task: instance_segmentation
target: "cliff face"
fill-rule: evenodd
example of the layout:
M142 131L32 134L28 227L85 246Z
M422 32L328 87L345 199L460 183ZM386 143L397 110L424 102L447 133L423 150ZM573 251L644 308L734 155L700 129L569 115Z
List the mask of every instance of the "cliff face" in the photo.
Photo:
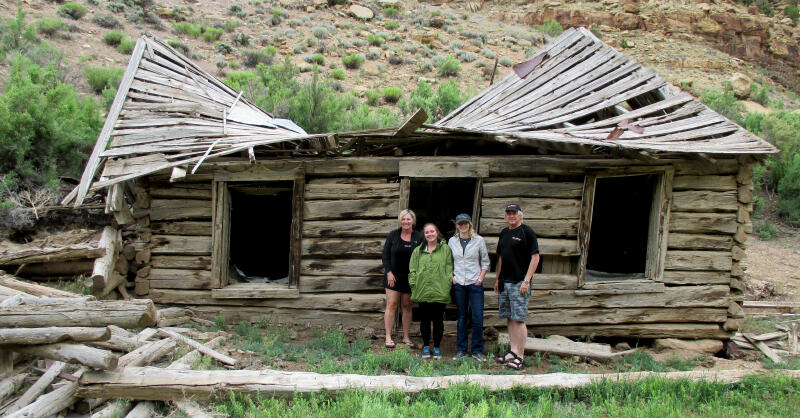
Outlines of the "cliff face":
M781 18L781 11L775 11L779 16L770 17L758 14L758 10L753 7L748 9L730 2L685 2L681 4L673 2L639 2L630 0L622 2L614 1L570 3L554 1L546 2L530 2L524 11L499 11L497 18L503 21L532 25L537 25L553 19L563 26L605 27L618 30L638 30L661 33L669 37L695 38L723 52L765 68L774 79L787 86L797 86L800 82L800 28L793 26L790 18Z

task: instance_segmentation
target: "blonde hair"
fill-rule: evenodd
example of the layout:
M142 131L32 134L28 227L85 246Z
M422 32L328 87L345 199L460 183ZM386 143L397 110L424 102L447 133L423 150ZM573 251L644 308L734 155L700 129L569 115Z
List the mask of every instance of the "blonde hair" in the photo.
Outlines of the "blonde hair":
M416 216L414 212L412 210L408 209L403 209L405 210L401 210L398 216L398 227L401 227L401 222L403 217L408 214L412 217L412 226L417 224L416 223Z
M470 221L466 221L469 225L469 231L468 229L469 238L472 238L478 235L475 230L474 227L473 223ZM460 238L460 233L456 224L456 230L455 235Z
M437 233L437 241L439 241L443 240L443 237L437 225L429 222L423 225L423 232L426 227L430 225L431 226L433 226Z

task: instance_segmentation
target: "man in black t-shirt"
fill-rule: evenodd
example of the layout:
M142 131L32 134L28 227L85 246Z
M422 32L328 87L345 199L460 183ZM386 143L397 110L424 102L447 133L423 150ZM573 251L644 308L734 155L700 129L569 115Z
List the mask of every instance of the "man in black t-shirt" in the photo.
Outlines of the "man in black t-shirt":
M515 370L520 370L524 368L524 346L527 335L526 318L531 291L531 280L540 260L538 242L535 233L532 228L522 223L523 214L519 205L515 203L506 205L505 216L508 226L501 231L497 247L498 258L496 279L494 288L498 295L499 317L507 319L507 324L510 341L510 352L496 360Z

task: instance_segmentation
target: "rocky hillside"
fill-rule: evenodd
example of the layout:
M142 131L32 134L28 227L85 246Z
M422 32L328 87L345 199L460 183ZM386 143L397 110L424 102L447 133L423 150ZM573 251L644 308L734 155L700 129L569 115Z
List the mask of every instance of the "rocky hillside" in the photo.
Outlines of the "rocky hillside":
M374 99L387 87L397 87L407 94L421 79L435 84L452 77L469 95L487 86L497 63L496 79L558 33L561 27L586 25L605 41L622 50L677 85L696 93L707 89L718 90L733 74L742 73L770 88L771 99L783 102L790 109L798 104L797 87L800 83L799 32L783 11L783 3L773 1L774 16L767 16L755 6L748 7L729 1L586 1L578 3L559 1L466 1L366 0L362 2L322 0L227 1L161 0L78 0L77 4L35 0L20 2L27 21L35 24L41 37L65 52L74 83L89 92L83 69L92 66L126 66L134 38L147 31L169 41L210 72L221 75L263 63L278 62L288 58L309 75L314 62L320 64L322 75L332 80L338 90L353 91L374 104L392 109L397 105ZM17 1L2 2L0 13L9 20L17 13ZM342 59L352 53L364 59L363 64L348 69Z

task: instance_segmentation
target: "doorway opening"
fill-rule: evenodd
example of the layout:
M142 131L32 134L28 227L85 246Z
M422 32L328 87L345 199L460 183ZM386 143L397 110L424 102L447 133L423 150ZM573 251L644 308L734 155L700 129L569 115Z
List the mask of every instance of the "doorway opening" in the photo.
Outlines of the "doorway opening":
M473 212L477 180L469 178L465 179L429 179L412 179L410 185L409 208L414 211L417 217L417 224L416 228L421 230L423 225L427 223L434 223L439 229L446 240L455 233L455 226L453 222L456 216L461 213L466 213L472 217L476 216Z
M228 183L231 197L229 283L264 283L289 284L290 261L293 181L271 181L267 182Z

